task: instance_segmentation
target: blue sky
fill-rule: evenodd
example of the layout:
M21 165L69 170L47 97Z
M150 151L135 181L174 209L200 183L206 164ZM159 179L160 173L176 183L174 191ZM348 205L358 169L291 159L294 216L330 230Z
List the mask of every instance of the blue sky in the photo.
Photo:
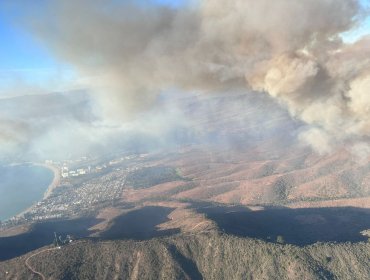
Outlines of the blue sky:
M343 34L343 37L344 41L351 43L355 41L365 35L370 34L370 16L368 16L360 26L354 30L352 30ZM369 11L370 9L370 0L362 0L360 1L363 7Z
M54 66L55 62L43 47L35 42L33 38L30 35L14 26L11 22L10 18L3 15L2 12L0 19L0 35L1 39L0 52L0 71L8 70L13 71L38 68L40 69Z
M50 81L57 75L61 77L71 76L72 71L71 68L54 59L47 49L28 33L17 26L14 22L14 15L11 15L5 11L0 9L0 97L4 94L8 95L6 90L13 87L16 83L28 84L41 87L46 81Z
M175 7L179 7L187 2L187 0L153 0L153 2L155 2L159 4Z
M57 76L66 79L64 80L73 79L74 75L71 67L60 62L53 58L52 54L40 43L28 33L20 28L15 23L18 16L17 11L7 9L5 5L2 8L0 4L0 99L4 93L16 83L31 84L42 87L43 84L48 83ZM174 8L179 8L190 0L142 0L145 1L150 1L160 5L168 6Z
M72 68L54 59L47 49L37 42L35 38L16 26L13 21L16 15L9 14L9 10L0 8L0 96L2 93L2 88L4 88L20 79L24 82L32 83L40 85L49 80L57 74L63 76L67 79L73 77L73 73ZM352 42L365 34L370 34L370 17L368 17L363 24L353 31L344 34L343 37L347 42ZM161 5L165 5L175 8L179 8L190 0L149 0ZM366 7L370 8L370 0L361 0L362 4Z

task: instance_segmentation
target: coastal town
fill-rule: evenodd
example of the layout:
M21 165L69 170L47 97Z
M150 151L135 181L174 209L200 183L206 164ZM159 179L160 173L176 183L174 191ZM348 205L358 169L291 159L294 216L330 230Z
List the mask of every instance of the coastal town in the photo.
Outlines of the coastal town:
M127 155L104 161L99 161L85 157L75 160L56 162L49 160L45 161L44 166L50 168L54 173L54 179L44 194L44 198L25 211L14 217L0 224L0 229L37 221L72 218L92 214L105 207L112 206L119 201L122 196L122 192L126 185L126 176L131 172L140 169L146 165L145 159L148 154L141 154L137 155Z

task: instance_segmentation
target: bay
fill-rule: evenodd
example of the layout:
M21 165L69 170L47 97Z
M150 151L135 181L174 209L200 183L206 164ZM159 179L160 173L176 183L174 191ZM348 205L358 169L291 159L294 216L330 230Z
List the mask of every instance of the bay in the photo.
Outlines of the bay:
M23 165L0 166L0 220L4 221L22 212L27 209L35 203L42 200L43 196L54 177L54 173L49 169L45 167L29 164L21 164Z

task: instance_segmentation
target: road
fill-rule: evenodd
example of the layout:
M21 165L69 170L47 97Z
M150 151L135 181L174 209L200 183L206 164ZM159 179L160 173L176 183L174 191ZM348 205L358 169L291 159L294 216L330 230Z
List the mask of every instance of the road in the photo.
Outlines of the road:
M42 280L45 280L46 278L42 273L35 270L29 263L30 259L36 256L45 252L50 251L58 250L64 247L54 247L52 248L44 249L44 250L37 252L28 257L25 261L25 264L28 269L34 274L39 276ZM74 242L65 246L71 246L84 242L84 240L79 240L81 241Z
M34 274L38 275L42 280L44 280L46 279L44 275L40 272L39 272L32 268L33 267L29 264L29 260L34 257L38 255L47 251L50 251L57 250L61 247L53 247L55 248L51 248L45 249L34 254L28 257L25 262L26 267Z

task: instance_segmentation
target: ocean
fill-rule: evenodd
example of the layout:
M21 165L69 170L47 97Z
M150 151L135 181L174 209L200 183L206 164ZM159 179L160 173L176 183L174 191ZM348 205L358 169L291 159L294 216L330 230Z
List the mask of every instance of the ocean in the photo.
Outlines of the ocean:
M37 166L29 164L23 164L25 165L4 166L0 166L0 220L4 221L20 213L28 208L38 201L42 200L44 194L54 177L53 172L49 169L41 166Z

